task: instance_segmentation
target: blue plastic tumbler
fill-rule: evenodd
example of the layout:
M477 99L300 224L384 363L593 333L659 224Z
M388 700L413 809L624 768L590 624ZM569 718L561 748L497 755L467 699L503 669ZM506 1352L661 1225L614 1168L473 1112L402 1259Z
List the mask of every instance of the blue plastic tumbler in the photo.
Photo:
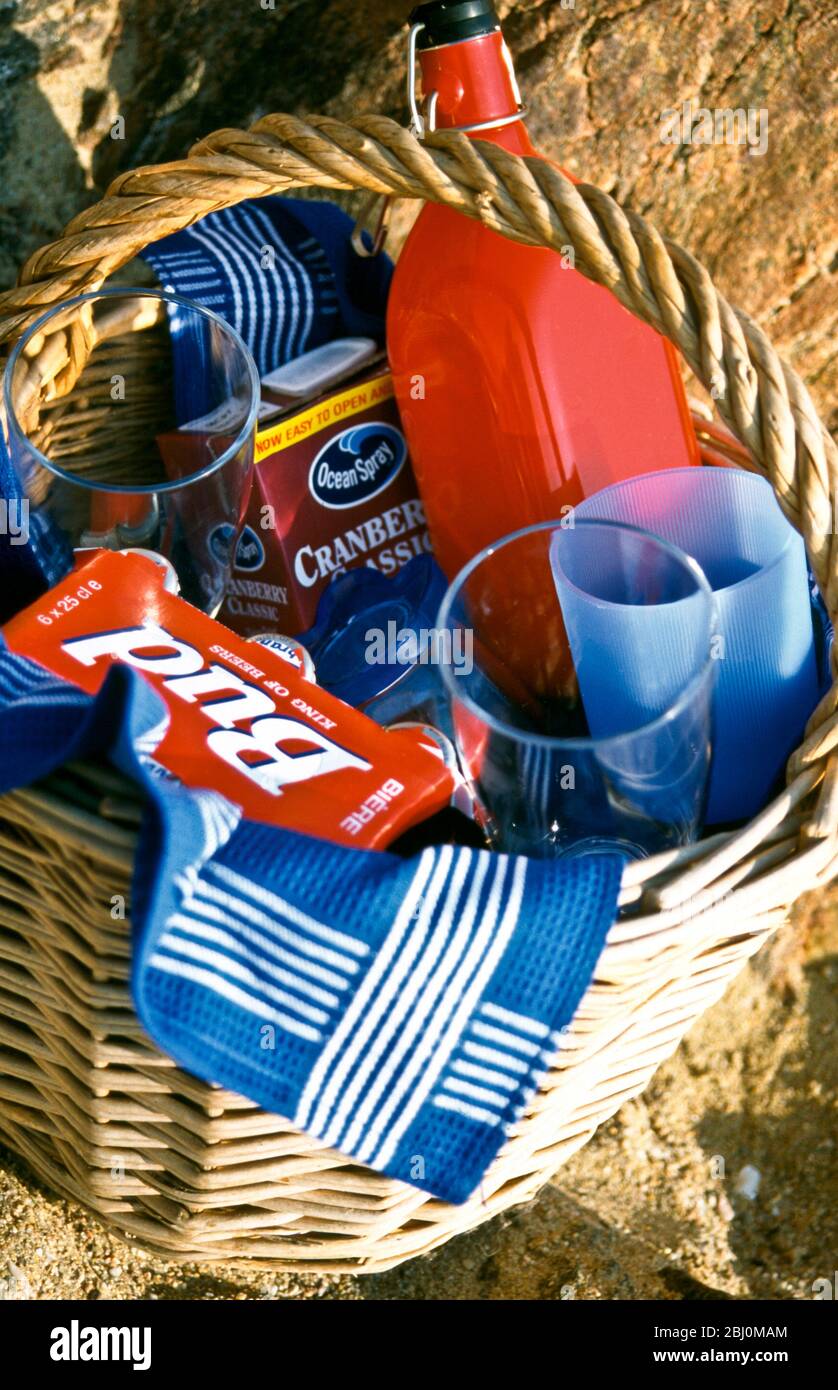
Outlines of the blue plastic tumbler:
M699 563L715 592L719 629L713 647L718 666L714 703L714 751L706 822L716 824L752 817L769 799L820 695L804 541L784 517L768 481L736 468L704 467L644 475L610 487L584 501L574 512L578 523L600 518L642 527L684 550Z
M591 520L568 528L554 521L525 529L489 546L463 569L448 589L436 628L474 654L468 666L443 665L459 756L474 789L489 838L501 849L541 857L617 851L636 858L691 841L701 829L710 761L712 688L716 665L709 652L715 621L712 593L698 565L675 547L636 528Z

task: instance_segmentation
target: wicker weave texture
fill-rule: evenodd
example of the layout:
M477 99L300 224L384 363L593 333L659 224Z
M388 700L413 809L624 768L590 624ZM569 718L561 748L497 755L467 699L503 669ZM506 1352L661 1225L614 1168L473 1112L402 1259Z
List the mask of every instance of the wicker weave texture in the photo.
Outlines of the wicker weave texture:
M129 993L130 927L117 905L127 897L139 809L132 788L108 768L67 768L43 786L0 798L0 1134L52 1188L85 1204L121 1233L173 1258L221 1261L242 1257L281 1268L333 1271L387 1269L528 1198L624 1101L642 1090L657 1067L806 890L831 881L838 869L838 689L834 686L810 721L803 744L791 758L787 790L746 828L626 868L620 913L554 1069L469 1204L455 1208L361 1168L243 1099L192 1079L159 1053L140 1031ZM548 166L454 134L435 134L422 143L389 120L364 116L349 126L323 117L273 116L246 132L222 131L200 143L185 162L122 174L102 202L77 217L61 239L30 258L16 288L0 296L0 339L14 340L41 310L71 294L97 288L144 245L216 208L304 184L358 188L445 203L517 240L554 248L574 244L577 267L671 339L715 398L734 439L713 422L700 426L706 459L731 458L768 476L787 515L802 530L833 617L838 596L838 550L833 535L838 454L799 378L782 363L759 328L724 300L699 262L592 186L572 186ZM139 323L96 324L76 308L60 330L31 344L28 378L32 427L68 447L61 401L78 381L97 343L101 352ZM105 461L109 445L92 433L89 448Z
M781 901L794 898L798 882L795 850L802 818L795 810L812 774L775 804L762 831L759 853L740 859L731 874L719 876L717 842L683 852L682 869L695 874L709 900L722 890L717 903L696 914L692 894L687 909L625 920L616 926L567 1037L560 1061L470 1203L457 1208L359 1167L243 1099L192 1078L159 1053L141 1031L130 998L130 875L138 809L130 786L108 768L69 768L43 786L3 797L0 830L0 1135L50 1187L85 1204L121 1233L175 1259L227 1260L242 1257L279 1267L326 1272L387 1269L531 1196L622 1102L641 1091L696 1017L720 996L732 975L786 917ZM666 882L669 855L629 872L622 888L626 908ZM826 881L836 867L825 841L808 851L809 882ZM724 879L750 882L748 915L731 920Z

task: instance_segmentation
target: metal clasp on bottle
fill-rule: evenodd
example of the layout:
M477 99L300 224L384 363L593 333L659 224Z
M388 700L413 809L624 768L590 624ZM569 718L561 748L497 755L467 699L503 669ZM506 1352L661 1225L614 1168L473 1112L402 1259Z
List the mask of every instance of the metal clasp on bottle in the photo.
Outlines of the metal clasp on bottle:
M407 69L407 99L411 118L409 129L418 139L423 139L427 133L433 133L436 129L436 111L440 93L434 90L424 95L424 114L420 107L417 97L416 74L418 36L427 27L421 22L411 26L408 36ZM467 133L504 127L522 119L527 113L527 105L519 102L517 109L512 115L459 126L448 126L445 130Z

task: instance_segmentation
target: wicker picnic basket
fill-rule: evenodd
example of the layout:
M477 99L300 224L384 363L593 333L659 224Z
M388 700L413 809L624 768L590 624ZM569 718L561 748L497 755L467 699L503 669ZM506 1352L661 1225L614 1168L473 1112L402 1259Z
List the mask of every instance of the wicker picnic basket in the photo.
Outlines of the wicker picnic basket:
M238 1259L300 1271L378 1271L424 1252L534 1194L624 1101L640 1092L692 1023L787 916L796 897L831 880L838 868L838 683L820 705L789 765L787 790L746 827L626 868L619 916L556 1064L471 1202L455 1208L359 1166L242 1098L195 1080L158 1052L138 1027L129 992L129 923L112 917L114 894L128 895L134 842L141 810L135 790L108 766L71 765L41 785L0 798L0 1136L52 1189L81 1202L116 1230L171 1258L215 1261ZM576 267L673 341L716 401L726 426L699 422L705 458L727 457L769 476L785 513L807 538L810 560L834 617L838 603L838 567L831 522L837 475L835 444L820 423L805 387L748 317L728 305L698 261L592 185L574 186L542 161L523 159L457 133L428 135L422 143L385 117L364 116L353 122L274 115L245 132L224 129L199 143L185 161L126 173L55 242L29 258L17 287L0 296L0 339L10 344L45 306L99 287L148 243L242 199L313 185L442 202L523 243L575 249ZM109 380L107 353L127 350L126 322L108 329L122 336L97 344L91 321L74 312L61 330L33 344L29 377L34 413L55 449L79 447L62 426L61 404L93 353L90 410L81 413L89 449L108 449L96 437L95 380Z

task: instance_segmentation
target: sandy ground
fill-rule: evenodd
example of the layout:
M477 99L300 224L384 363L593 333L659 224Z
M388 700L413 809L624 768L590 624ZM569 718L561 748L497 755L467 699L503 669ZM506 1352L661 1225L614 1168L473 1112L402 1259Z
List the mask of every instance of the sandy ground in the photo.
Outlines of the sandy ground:
M723 1000L700 1020L642 1097L632 1102L565 1166L534 1202L389 1273L368 1277L274 1276L231 1266L169 1266L110 1236L81 1209L42 1191L17 1159L0 1149L0 1282L0 1290L41 1299L539 1299L812 1298L814 1280L834 1277L838 1252L838 892L803 904L794 923L744 969Z

